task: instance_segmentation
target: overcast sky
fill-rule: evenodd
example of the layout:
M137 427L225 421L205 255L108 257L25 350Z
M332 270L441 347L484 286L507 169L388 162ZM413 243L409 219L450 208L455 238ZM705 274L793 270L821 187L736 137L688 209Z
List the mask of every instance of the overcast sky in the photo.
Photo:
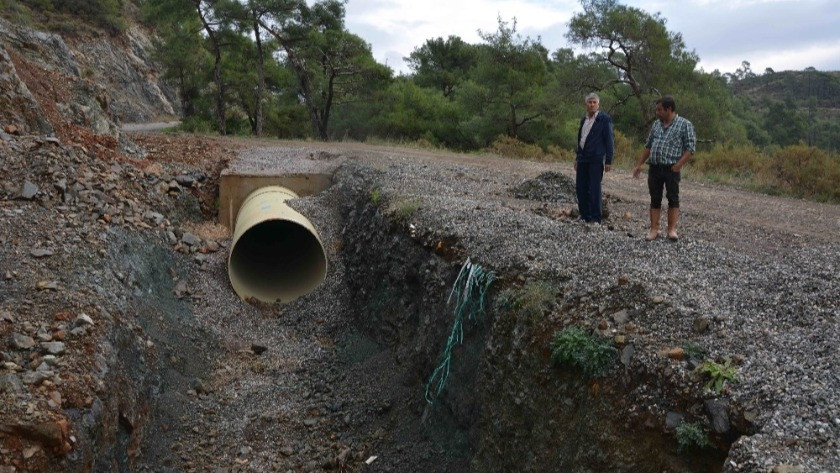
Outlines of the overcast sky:
M777 71L802 69L812 66L820 70L840 70L840 0L625 0L620 3L639 8L651 14L658 12L666 19L669 31L681 33L688 50L694 50L700 57L699 67L706 71L734 72L744 59L749 61L754 72L761 73L769 67ZM509 22L515 17L518 31L523 37L540 38L542 43L550 52L563 47L571 47L565 38L570 17L583 10L577 0L349 0L346 6L346 24L348 29L371 44L374 57L399 73L410 72L402 59L429 39L454 35L473 45L482 42L477 30L491 34L497 30L497 17Z

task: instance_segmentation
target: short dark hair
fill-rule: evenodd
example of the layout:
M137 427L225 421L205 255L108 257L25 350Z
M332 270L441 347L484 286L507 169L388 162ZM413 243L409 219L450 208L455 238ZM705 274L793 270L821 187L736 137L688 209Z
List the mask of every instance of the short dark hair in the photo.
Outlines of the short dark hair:
M667 110L676 111L676 105L673 97L669 95L665 95L658 99L655 103L657 104L661 104L662 108Z

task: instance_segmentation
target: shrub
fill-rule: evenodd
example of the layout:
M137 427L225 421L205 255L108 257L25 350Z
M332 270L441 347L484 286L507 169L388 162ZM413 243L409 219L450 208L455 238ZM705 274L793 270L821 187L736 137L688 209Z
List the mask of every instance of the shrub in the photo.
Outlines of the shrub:
M511 311L518 317L530 321L535 321L541 317L555 299L555 288L548 283L540 281L538 282L530 282L519 288L514 289L510 288L500 292L496 300L496 311Z
M504 135L500 135L494 142L490 144L488 151L492 153L497 154L503 157L536 160L544 160L546 155L542 149L538 145L525 143L515 138Z
M618 130L614 130L614 155L613 164L614 166L629 169L633 168L638 157L641 153L641 150L639 146L634 146L634 142Z
M371 203L375 205L379 203L381 201L382 197L382 193L380 189L375 187L369 190L369 198Z
M597 376L603 373L612 362L617 351L608 339L588 334L580 327L571 327L555 333L554 339L551 345L551 360L556 365L569 365L579 368L588 376Z
M417 198L406 198L404 197L399 199L393 207L393 212L394 218L398 221L403 221L408 219L420 209L421 205L421 201Z
M700 345L694 342L688 340L684 340L679 343L679 346L683 349L685 353L688 358L696 360L700 359L707 353L707 349Z
M731 183L747 183L760 172L766 161L765 157L758 148L751 146L734 147L722 145L717 145L712 150L699 152L690 160L692 172L697 172L715 181Z
M692 423L682 422L677 427L675 432L679 451L683 452L694 449L701 449L712 445L708 438L699 422Z
M795 145L779 149L772 154L767 165L764 169L767 182L773 190L786 194L791 195L815 198L821 200L836 201L840 200L840 159L831 156L826 152L815 147L803 145Z
M196 116L191 116L183 119L179 125L173 131L192 133L211 133L213 130L213 125L209 120Z
M731 360L726 360L723 365L710 360L707 360L697 368L701 373L706 375L710 378L706 386L709 389L714 390L717 394L721 393L727 381L736 381L735 371L736 371L735 367L731 366Z
M576 154L574 150L560 147L553 145L549 145L548 150L546 154L550 156L554 161L573 162L576 158Z

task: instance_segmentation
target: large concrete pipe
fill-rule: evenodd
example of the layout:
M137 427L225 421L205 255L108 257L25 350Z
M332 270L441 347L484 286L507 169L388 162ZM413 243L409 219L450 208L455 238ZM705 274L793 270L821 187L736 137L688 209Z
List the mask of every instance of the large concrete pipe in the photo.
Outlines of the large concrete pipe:
M317 232L308 219L288 206L285 201L299 197L295 192L280 186L267 186L252 192L243 202L238 213L228 263L229 278L236 293L243 299L254 298L263 302L288 302L313 290L325 279L327 264L326 254Z

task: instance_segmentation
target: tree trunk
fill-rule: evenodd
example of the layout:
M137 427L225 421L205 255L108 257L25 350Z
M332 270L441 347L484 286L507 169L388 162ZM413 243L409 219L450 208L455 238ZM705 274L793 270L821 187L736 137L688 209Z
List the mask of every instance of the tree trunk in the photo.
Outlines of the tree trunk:
M259 137L262 135L263 121L263 99L265 83L264 57L259 24L255 21L253 26L255 34L258 58L258 80L256 98L256 105L254 130L255 136Z

